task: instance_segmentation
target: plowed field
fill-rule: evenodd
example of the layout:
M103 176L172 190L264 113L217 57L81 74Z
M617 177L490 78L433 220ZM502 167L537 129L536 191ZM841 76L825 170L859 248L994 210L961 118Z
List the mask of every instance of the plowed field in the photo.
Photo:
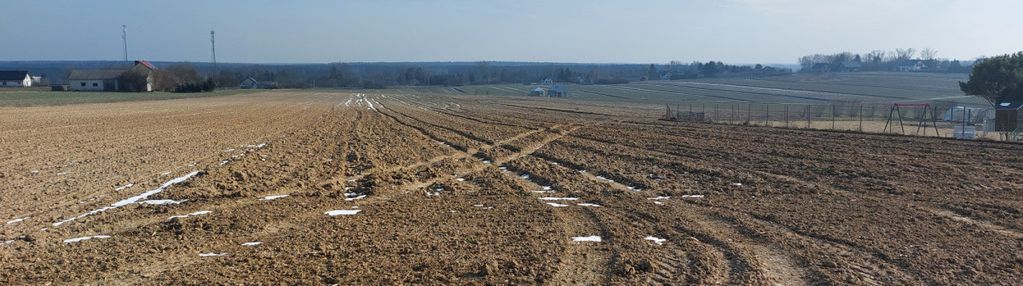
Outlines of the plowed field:
M340 92L273 92L210 98L0 109L0 285L79 284L293 284L388 285L392 284L707 285L1018 285L1023 276L1023 145L912 137L657 121L649 109L598 102L471 96L349 93Z

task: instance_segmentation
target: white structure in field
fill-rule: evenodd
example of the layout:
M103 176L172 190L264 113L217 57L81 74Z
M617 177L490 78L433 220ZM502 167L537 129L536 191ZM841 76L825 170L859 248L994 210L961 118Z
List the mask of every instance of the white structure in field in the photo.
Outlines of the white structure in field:
M33 81L31 75L26 71L0 71L0 87L31 87Z

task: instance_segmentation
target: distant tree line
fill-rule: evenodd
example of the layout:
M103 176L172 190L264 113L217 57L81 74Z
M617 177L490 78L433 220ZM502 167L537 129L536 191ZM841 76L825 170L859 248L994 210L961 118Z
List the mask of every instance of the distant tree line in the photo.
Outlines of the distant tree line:
M912 48L907 49L896 49L892 51L876 50L862 54L847 52L831 54L816 54L804 56L798 59L802 72L842 72L875 71L929 72L954 73L968 73L973 62L962 62L958 60L938 58L936 50L926 48L918 51Z
M215 72L213 77L218 86L235 86L245 78L252 77L257 80L276 82L280 88L384 88L390 86L459 86L489 84L526 84L537 83L549 78L556 82L583 84L619 84L633 81L714 77L760 76L791 74L792 70L758 65L728 65L718 61L711 61L706 63L696 62L689 64L674 62L662 65L612 64L506 63L487 62L465 63L333 63L322 65L253 66L224 69Z
M791 74L792 70L785 68L781 68L766 66L760 64L752 65L729 65L719 61L710 61L705 63L695 62L688 64L683 64L680 62L674 61L667 65L660 71L656 70L656 66L651 65L648 72L648 78L656 74L659 75L659 79L671 80L705 78L728 77L755 77L785 75Z
M616 84L648 80L670 80L717 77L749 77L791 74L792 70L760 65L731 65L718 61L683 63L676 60L665 64L586 64L564 63L485 62L364 63L296 64L240 64L222 63L215 65L208 63L152 62L160 68L154 75L154 89L162 91L177 91L184 92L209 90L209 82L220 88L236 88L243 81L250 77L260 82L271 82L278 88L349 88L370 89L394 86L458 86L492 84L531 84L550 79L556 82L582 84ZM0 66L30 67L34 70L44 71L62 81L72 69L103 68L124 68L124 62L112 62L85 61L81 62L0 62ZM134 81L130 88L141 89L145 85L144 75L128 75L122 82Z

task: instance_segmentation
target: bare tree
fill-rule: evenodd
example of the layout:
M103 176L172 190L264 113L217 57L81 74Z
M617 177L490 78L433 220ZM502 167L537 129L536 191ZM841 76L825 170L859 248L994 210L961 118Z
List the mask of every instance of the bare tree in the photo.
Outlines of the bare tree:
M939 51L929 48L925 48L920 51L920 59L925 60L931 60L935 59L938 52Z
M896 60L901 61L907 61L913 59L914 55L916 54L916 50L912 48L907 48L909 49L896 49L895 53L896 55Z
M873 63L879 63L885 61L886 57L886 51L880 50L875 50L866 54L865 59L866 57L866 61Z

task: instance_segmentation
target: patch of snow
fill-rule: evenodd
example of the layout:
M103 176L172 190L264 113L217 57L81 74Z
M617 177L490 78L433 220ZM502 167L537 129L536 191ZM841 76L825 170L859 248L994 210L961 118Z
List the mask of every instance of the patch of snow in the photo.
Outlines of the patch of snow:
M111 206L115 207L119 207L136 203L158 193L162 192L166 189L173 185L178 184L184 182L188 180L199 173L199 171L194 171L187 174L170 180L166 182L159 187L136 196L132 197L116 202Z
M477 204L473 206L475 207L489 210L495 208L492 206L486 206L483 204Z
M702 195L683 195L680 197L685 198L703 198L706 196Z
M97 235L93 236L89 236L73 238L64 240L63 242L67 244L80 242L92 239L105 239L110 238L110 236L104 235Z
M262 242L255 241L257 242L246 242L241 244L242 246L251 247L257 246L262 244Z
M664 203L660 201L655 201L653 202L657 205L663 205Z
M561 200L569 201L573 201L578 200L578 198L568 197L541 197L540 200L547 201L563 201Z
M657 244L657 245L661 245L667 240L665 239L659 238L651 236L648 236L643 239L645 240L649 240Z
M491 164L493 163L489 160L483 160L482 162L485 164Z
M179 200L181 201L167 199L164 199L160 200L146 200L141 202L140 204L153 205L160 205L179 204L188 200Z
M358 195L360 196L346 198L345 201L352 201L366 198L366 195Z
M135 185L132 183L127 183L127 184L115 188L115 191L121 191L131 187Z
M657 196L659 197L649 198L647 199L650 200L655 200L655 201L671 199L670 198L669 196Z
M329 216L350 215L354 215L362 211L360 210L332 210L334 211L329 211L324 213Z
M520 178L528 180L530 177L530 175L528 174L522 174L520 177Z
M579 203L578 206L589 207L601 207L601 206L596 204L590 203Z
M198 255L201 257L216 257L225 256L228 254L226 253L215 253L211 252L209 253L202 253Z
M143 193L114 203L109 206L93 210L71 218L53 223L54 226L59 226L65 223L91 215L92 215L112 209L136 203L158 193L162 192L169 187L176 184L184 182L191 178L199 173L199 171L194 171L183 176L172 179L166 182L157 188Z
M553 207L567 207L570 205L556 203L550 202L547 203L547 204Z
M290 195L284 194L282 195L272 195L261 198L260 200L265 201L269 201L287 197Z
M460 182L463 182L467 179L463 178L460 177L455 179Z
M6 224L13 224L21 222L30 218L31 217L24 217L22 218L18 218L7 221Z
M581 236L579 237L572 237L572 241L575 242L601 242L602 238L599 236Z
M542 186L542 190L545 191L549 191L553 188L550 186Z
M744 185L741 183L733 183L730 185L740 187Z

